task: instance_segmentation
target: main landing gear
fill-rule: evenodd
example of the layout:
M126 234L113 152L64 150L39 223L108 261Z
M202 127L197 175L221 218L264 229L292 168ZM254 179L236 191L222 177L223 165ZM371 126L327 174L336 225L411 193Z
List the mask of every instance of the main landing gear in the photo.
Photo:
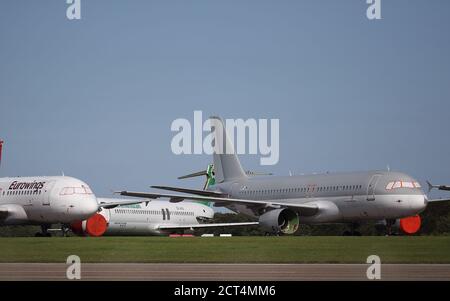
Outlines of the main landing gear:
M359 227L359 224L355 223L351 223L353 224L350 224L350 229L343 232L342 236L361 236L361 233L358 231L355 230Z
M67 237L69 236L70 226L71 225L63 224L61 226L62 235L63 237Z
M51 237L51 233L47 231L49 230L47 229L49 229L51 225L41 225L41 231L43 232L37 232L35 235L35 237Z
M397 235L397 233L393 232L393 226L395 225L396 221L397 220L387 219L386 222L386 231L385 236L388 236Z

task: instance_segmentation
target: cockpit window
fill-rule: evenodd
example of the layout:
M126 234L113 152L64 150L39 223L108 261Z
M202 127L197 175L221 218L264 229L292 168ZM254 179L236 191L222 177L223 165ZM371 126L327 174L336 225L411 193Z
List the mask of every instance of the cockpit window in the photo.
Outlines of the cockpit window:
M65 187L61 190L60 195L65 195L82 194L93 194L93 193L89 187L87 186L82 185L81 187Z
M400 188L421 188L421 186L418 182L402 181L392 181L394 182L389 182L386 187L386 190L390 190Z

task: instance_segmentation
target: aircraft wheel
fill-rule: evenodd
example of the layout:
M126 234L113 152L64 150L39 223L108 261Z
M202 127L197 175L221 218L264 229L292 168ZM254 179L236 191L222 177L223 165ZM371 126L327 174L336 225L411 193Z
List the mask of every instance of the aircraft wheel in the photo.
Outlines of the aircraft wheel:
M351 232L349 231L344 231L342 235L345 236L351 236Z
M35 237L42 237L42 233L38 232L36 234L35 232Z

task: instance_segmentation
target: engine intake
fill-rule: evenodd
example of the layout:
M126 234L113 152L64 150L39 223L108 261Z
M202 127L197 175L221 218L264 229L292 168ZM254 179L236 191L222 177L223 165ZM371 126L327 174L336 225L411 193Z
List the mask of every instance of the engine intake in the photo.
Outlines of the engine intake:
M268 232L277 234L281 233L286 234L292 234L296 232L299 226L299 218L297 214L293 211L289 209L276 209L267 212L260 216L259 223L262 229Z
M13 204L8 204L4 205L1 205L0 207L3 211L7 212L6 217L2 222L5 225L16 225L23 224L29 221L28 218L27 214L24 209L21 205Z
M415 216L408 217L400 219L400 229L406 234L413 234L417 233L420 229L421 225L421 219L419 215L415 215Z

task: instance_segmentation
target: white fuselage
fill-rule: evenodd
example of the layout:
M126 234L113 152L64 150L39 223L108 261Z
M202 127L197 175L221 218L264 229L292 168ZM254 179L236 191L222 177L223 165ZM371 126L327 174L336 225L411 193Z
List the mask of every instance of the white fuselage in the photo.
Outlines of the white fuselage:
M87 184L75 178L63 176L45 177L18 177L0 178L0 209L7 214L4 218L0 220L0 225L39 224L68 223L89 218L98 210L98 204L95 196L92 192Z
M108 224L107 230L104 235L162 235L174 232L160 228L161 226L168 227L172 227L173 229L186 227L186 225L195 225L200 224L198 220L208 220L213 218L215 212L209 207L199 203L184 202L180 203L172 203L165 201L154 201L148 202L148 199L143 199L141 204L122 206L111 209L101 209L100 214L104 216ZM107 202L115 199L106 199L98 198L99 202L105 201Z

